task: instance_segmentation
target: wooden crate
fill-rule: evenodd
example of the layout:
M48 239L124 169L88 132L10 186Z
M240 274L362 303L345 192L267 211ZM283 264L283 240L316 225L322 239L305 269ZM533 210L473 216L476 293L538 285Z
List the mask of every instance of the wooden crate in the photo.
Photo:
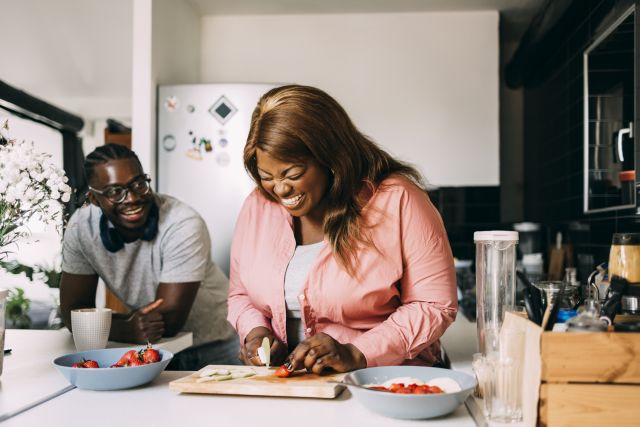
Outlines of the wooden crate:
M542 368L538 425L548 427L578 426L582 427L615 425L616 427L631 426L640 426L640 333L565 333L543 332L541 338L541 362Z

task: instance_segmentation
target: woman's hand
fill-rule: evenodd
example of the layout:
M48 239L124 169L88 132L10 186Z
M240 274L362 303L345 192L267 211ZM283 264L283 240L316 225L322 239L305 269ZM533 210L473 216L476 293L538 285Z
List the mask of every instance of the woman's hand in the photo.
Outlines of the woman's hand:
M337 372L345 372L366 367L366 357L353 344L342 344L337 341L328 335L323 333L318 333L298 345L294 350L289 357L293 370L299 369L303 367L308 371L317 374L321 374L323 370L330 368Z
M264 336L268 338L271 345L271 365L279 365L283 363L287 355L287 347L280 341L276 338L270 330L264 327L256 327L250 331L245 338L245 342L241 349L239 357L246 365L264 366L257 353L258 348L261 347Z

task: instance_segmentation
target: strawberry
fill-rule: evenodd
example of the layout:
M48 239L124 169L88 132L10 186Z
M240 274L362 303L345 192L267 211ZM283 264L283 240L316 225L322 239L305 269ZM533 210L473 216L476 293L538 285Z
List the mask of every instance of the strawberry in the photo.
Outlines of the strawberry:
M145 364L140 358L136 352L136 355L131 357L127 366L141 366Z
M113 365L111 366L122 367L129 366L130 360L133 357L137 357L137 352L134 350L129 350Z
M155 349L151 347L153 346L149 343L147 346L147 348L142 351L142 360L143 360L145 364L154 363L160 361L161 357L159 352Z
M73 363L71 367L74 368L85 368L84 364L84 360L80 362Z
M288 368L286 364L285 364L276 369L275 374L277 377L284 378L288 377L291 375L291 371Z
M99 367L98 363L94 360L86 360L83 364L85 368L99 368Z

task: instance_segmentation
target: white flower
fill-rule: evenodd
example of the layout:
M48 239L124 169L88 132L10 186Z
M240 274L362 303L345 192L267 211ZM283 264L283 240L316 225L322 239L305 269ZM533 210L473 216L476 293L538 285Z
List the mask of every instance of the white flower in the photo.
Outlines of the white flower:
M2 128L0 132L0 136L9 142L5 145L0 145L0 261L7 250L7 246L17 241L28 234L28 230L21 228L31 218L41 218L43 222L61 224L63 212L57 200L65 203L70 200L72 190L63 171L54 165L51 159L51 155L37 152L32 143L11 141L7 134L6 129Z

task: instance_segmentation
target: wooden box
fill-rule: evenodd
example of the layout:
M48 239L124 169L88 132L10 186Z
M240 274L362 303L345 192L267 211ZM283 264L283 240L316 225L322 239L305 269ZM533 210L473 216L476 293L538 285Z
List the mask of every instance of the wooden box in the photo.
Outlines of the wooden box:
M538 425L551 427L632 426L640 426L640 333L605 332L601 333L571 333L543 332L541 338L541 386Z

